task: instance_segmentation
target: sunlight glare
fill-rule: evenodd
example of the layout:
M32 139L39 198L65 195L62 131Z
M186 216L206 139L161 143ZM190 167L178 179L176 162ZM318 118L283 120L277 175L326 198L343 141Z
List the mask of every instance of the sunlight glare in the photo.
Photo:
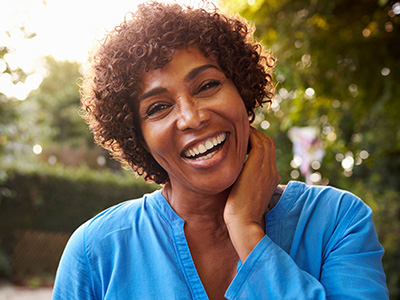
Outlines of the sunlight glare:
M8 10L0 10L0 44L8 49L9 53L5 55L4 61L1 65L0 82L1 93L9 97L14 97L20 100L24 100L31 90L38 87L42 79L46 74L43 57L52 55L56 60L66 60L84 63L88 60L88 56L91 49L106 33L122 22L126 13L135 10L137 6L143 0L117 0L111 1L97 0L46 0L6 0L3 4ZM25 83L19 82L15 84L4 74L5 62L13 70L21 69L29 75Z

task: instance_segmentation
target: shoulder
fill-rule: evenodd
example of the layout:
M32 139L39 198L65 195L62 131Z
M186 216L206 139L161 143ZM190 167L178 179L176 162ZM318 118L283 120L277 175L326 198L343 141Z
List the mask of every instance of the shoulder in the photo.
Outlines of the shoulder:
M152 198L157 197L158 190L150 194L147 194L140 198L125 201L106 209L87 221L79 227L77 229L72 235L69 242L71 244L85 244L86 246L94 242L97 243L114 233L123 232L123 231L132 230L139 219L149 215L149 211L151 208L148 203Z
M318 227L333 230L341 228L344 230L352 223L356 222L361 219L370 218L373 212L361 199L350 192L329 186L309 186L303 183L297 182L290 182L286 188L281 200L284 200L282 205L286 207L286 218L296 219L301 222L308 224L313 224Z
M297 182L290 182L287 187L280 201L276 207L281 206L281 212L279 220L282 225L282 230L286 233L286 237L290 241L282 241L286 248L290 246L295 248L300 245L308 245L308 249L315 249L319 244L320 249L318 253L327 255L345 240L347 244L362 243L367 240L377 241L375 228L372 218L372 210L359 198L350 192L329 186L310 186ZM380 250L379 244L371 242L370 246Z
M358 210L362 208L369 208L359 197L348 191L329 186L309 186L303 183L297 182L290 182L285 191L286 192L292 195L293 205L303 205L306 207L314 207L316 208L321 206L327 208L339 211L344 210L344 211L349 209Z
M86 230L88 234L94 232L106 235L112 232L124 230L132 228L134 226L138 219L142 218L151 214L153 206L148 204L158 197L159 191L155 191L151 193L143 195L143 197L125 201L106 209L98 214L87 222L86 223Z

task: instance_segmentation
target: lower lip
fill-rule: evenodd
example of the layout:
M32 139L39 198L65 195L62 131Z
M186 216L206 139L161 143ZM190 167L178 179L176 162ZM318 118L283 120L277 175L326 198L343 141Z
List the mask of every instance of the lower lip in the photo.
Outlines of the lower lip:
M207 169L213 167L214 167L220 163L225 157L227 152L227 143L229 138L228 133L225 140L225 141L221 148L219 149L215 152L213 154L210 158L197 160L195 159L184 158L185 162L196 168L203 169Z

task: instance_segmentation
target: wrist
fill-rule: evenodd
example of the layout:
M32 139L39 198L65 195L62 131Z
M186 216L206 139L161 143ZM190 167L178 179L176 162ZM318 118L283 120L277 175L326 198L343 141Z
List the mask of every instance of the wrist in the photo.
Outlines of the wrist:
M250 230L254 230L257 228L261 228L264 233L265 224L265 220L264 217L258 218L247 216L247 217L235 215L224 215L224 220L228 230L240 230L246 228Z
M226 224L232 243L242 262L244 262L248 256L254 248L265 235L264 229L259 223L255 222L231 222Z

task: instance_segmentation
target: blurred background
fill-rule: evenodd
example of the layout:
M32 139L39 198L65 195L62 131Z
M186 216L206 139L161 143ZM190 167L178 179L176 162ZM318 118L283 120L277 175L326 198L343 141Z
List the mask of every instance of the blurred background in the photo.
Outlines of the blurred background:
M276 97L270 109L258 109L255 126L276 140L278 169L283 183L293 180L301 180L311 184L330 185L351 191L362 199L372 208L380 241L385 249L384 263L391 299L400 299L400 133L400 2L384 0L290 0L221 0L218 6L232 14L239 14L255 24L257 39L278 58L275 71ZM123 200L136 198L159 187L144 182L125 170L93 142L92 136L79 113L79 79L87 68L89 51L92 45L123 19L126 12L135 8L136 1L50 0L6 0L1 2L0 19L0 278L19 284L33 286L51 286L60 255L71 233L82 223L103 209Z

